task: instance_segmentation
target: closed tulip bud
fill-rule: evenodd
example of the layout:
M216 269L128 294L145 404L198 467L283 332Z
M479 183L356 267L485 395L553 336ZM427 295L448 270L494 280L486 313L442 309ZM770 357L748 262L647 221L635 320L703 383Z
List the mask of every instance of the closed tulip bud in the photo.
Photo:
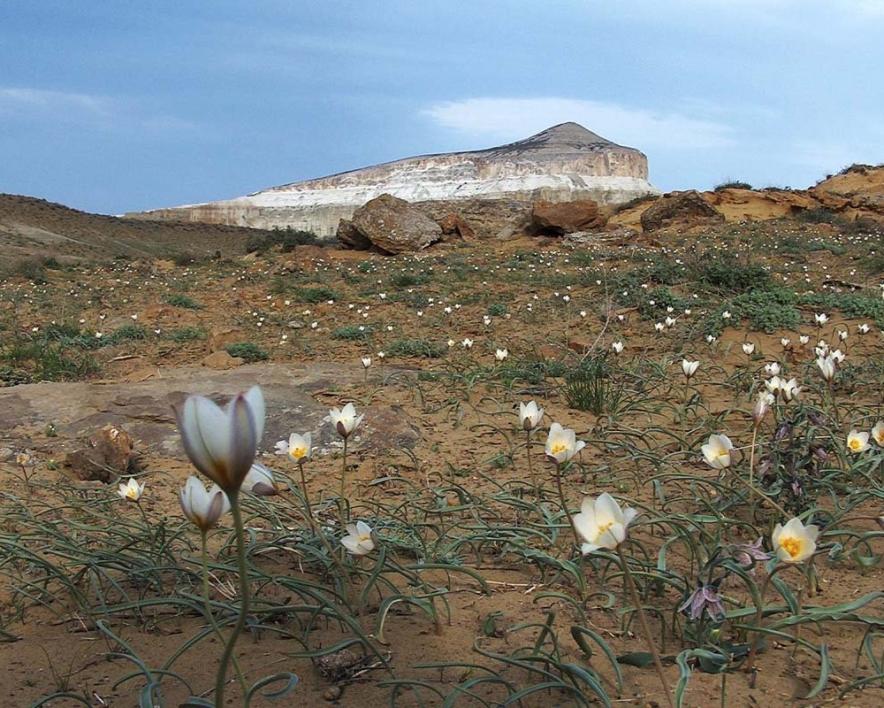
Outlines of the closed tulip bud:
M687 359L683 359L681 363L682 370L686 378L689 379L694 375L700 365L700 361L691 361Z
M752 414L753 419L756 425L759 425L774 402L774 396L768 392L763 392L758 395Z
M370 367L372 363L372 361L371 357L367 356L361 358L361 362L363 367L366 369Z
M242 484L242 489L256 496L273 496L279 493L271 470L265 466L259 463L255 463L251 467Z
M755 345L750 342L745 342L740 346L742 346L742 350L748 357L753 353L755 349Z
M774 550L779 559L788 563L800 563L811 557L816 549L816 540L820 530L814 525L805 526L797 517L789 520L785 525L777 524L773 531L771 539Z
M217 485L213 485L208 491L200 480L194 476L190 476L187 480L184 487L179 491L179 500L182 511L186 517L204 533L213 528L221 517L230 510L229 500L224 492Z
M260 387L255 386L246 393L236 395L224 409L203 396L189 396L180 410L176 409L179 430L186 453L196 469L214 481L228 494L237 492L249 471L256 455L257 447L263 433L265 410L264 400Z
M830 356L819 356L816 361L817 365L820 370L823 377L826 381L832 381L835 375L836 367L835 359Z

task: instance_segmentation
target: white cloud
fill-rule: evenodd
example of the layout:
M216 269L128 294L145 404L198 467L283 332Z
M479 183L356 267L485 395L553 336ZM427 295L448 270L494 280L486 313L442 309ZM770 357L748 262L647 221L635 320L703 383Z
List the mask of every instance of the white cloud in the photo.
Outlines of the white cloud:
M50 120L55 123L63 123L104 130L135 128L152 132L177 132L193 130L198 127L192 122L172 116L153 112L142 108L137 101L84 93L14 87L0 87L0 118L7 116L32 120Z
M558 123L573 121L615 142L644 149L670 149L674 150L701 149L731 145L734 141L732 128L721 122L688 116L675 112L662 112L627 107L616 103L555 97L532 98L475 98L437 103L420 112L442 126L474 137L504 141L520 139Z

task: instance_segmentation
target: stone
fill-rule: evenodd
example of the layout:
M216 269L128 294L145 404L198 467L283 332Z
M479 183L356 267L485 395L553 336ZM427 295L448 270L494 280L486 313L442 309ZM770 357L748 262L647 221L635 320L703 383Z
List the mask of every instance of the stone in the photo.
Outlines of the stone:
M604 215L600 213L599 206L595 201L587 199L554 203L543 200L535 202L532 209L532 227L539 233L559 235L602 228L606 221Z
M372 243L355 225L352 221L341 219L339 222L336 233L337 239L343 248L351 250L367 250L371 248Z
M583 337L576 337L576 336L569 339L568 344L568 349L579 354L584 354L589 351L593 344L593 340Z
M461 216L456 213L450 213L437 222L439 225L446 240L453 238L461 239L467 241L475 240L476 236L475 232L468 222Z
M67 455L66 463L80 480L107 482L130 471L133 464L134 445L131 436L122 428L112 425L106 425L97 432L89 436L85 441L85 446L72 452Z
M306 322L299 320L291 320L287 323L287 327L294 329L301 329L306 327Z
M334 238L341 219L352 220L354 212L364 204L384 193L413 202L509 199L563 201L590 199L604 205L621 203L642 195L659 193L648 181L647 157L637 149L619 145L573 122L553 126L523 140L482 150L417 156L319 178L274 187L233 199L168 208L127 215L133 218L223 224L269 229L288 227L312 231L322 238ZM473 225L472 219L463 211L450 209L457 212Z
M706 226L724 222L724 216L708 203L703 198L695 189L689 191L668 193L650 205L641 215L641 226L646 231L651 231L667 228L687 229L702 226Z
M440 224L449 214L455 214L464 220L473 231L477 239L496 239L504 230L512 236L519 236L526 232L530 223L531 201L522 199L465 199L429 202L418 202L414 205Z
M395 254L406 252L417 252L442 239L442 230L438 224L406 201L390 195L384 194L368 202L354 213L352 221L354 226L378 248L386 253Z
M244 364L244 359L231 356L226 350L220 350L212 353L202 359L201 365L208 368L216 370L227 370L235 368Z
M261 450L272 453L275 441L288 438L292 430L311 431L316 447L330 449L341 442L339 436L325 421L330 404L339 405L338 399L324 400L317 394L364 381L364 370L358 362L352 366L334 363L284 364L261 362L222 371L197 366L161 368L158 376L139 382L49 382L0 388L0 427L18 440L29 440L28 446L56 457L84 447L83 440L105 426L124 430L152 460L164 457L186 460L172 407L181 406L188 394L204 395L221 404L226 403L232 395L260 382L266 403L267 416ZM367 419L353 436L351 449L377 450L390 445L411 445L418 433L408 416L399 407L371 407L371 416L380 415L376 424ZM47 440L44 432L51 423L57 435ZM391 368L404 377L416 376L415 372ZM274 457L269 457L266 464L275 465Z

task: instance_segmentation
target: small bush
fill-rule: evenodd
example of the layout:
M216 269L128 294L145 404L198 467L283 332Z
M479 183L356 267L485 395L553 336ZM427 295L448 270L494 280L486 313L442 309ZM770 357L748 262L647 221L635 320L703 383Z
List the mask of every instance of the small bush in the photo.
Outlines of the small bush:
M166 299L167 303L175 307L186 309L201 309L202 306L189 297L179 293L169 295Z
M425 273L418 274L402 272L394 275L390 278L390 284L395 287L404 288L418 286L427 283L430 279L429 274Z
M198 327L185 327L166 332L166 337L170 340L177 343L182 343L204 339L206 336L206 332L202 329Z
M320 286L320 287L301 288L296 291L295 296L301 303L317 304L331 300L337 300L338 296L336 292L329 288Z
M836 213L824 207L802 210L796 215L796 219L804 223L813 224L822 224L839 225L843 223L842 218Z
M720 289L732 292L744 292L748 290L767 287L770 283L770 275L761 265L753 264L743 265L735 262L712 261L699 265L696 276L699 281Z
M334 339L349 341L357 341L366 339L372 334L372 328L368 326L352 325L348 325L337 328L333 331L331 336Z
M238 343L233 343L225 347L225 351L232 357L240 358L249 363L267 360L269 356L267 352L259 346L251 342L242 342Z
M487 309L487 315L494 317L502 317L506 315L508 310L506 304L502 303L494 303L489 305Z
M426 358L439 358L445 355L446 346L435 344L427 340L419 339L401 339L393 342L386 348L387 355L392 356L417 358L421 357Z
M318 245L320 241L314 232L287 227L284 229L276 229L271 233L266 233L250 237L246 243L246 252L263 254L278 246L283 253L291 252L298 245Z
M46 268L40 260L32 258L20 260L13 265L9 272L10 276L18 276L26 279L38 284L45 284L47 280Z
M717 185L714 187L714 191L717 192L727 189L743 189L750 190L752 189L752 185L746 182L735 180L730 180Z
M611 372L605 355L597 355L586 359L565 375L565 381L563 392L569 407L579 410L592 412L595 416L615 412L618 407L621 394L620 387L611 380Z
M119 328L102 340L103 344L110 346L129 341L145 340L148 336L148 332L142 325L134 324L128 324Z

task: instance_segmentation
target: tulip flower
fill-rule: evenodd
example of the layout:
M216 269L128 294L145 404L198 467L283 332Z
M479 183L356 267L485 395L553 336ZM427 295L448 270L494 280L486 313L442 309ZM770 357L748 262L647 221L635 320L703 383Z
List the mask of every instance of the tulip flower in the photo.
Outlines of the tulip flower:
M119 496L128 501L139 502L145 487L145 483L140 484L131 476L126 484L119 483L118 492Z
M706 335L706 342L711 345L717 341L717 337L713 335L709 334L710 335Z
M520 421L523 429L527 431L535 429L539 424L542 419L544 412L544 408L539 408L535 401L531 400L527 404L520 402L519 413Z
M312 456L312 436L309 432L302 435L296 433L292 433L288 441L281 441L276 444L277 454L284 454L289 456L293 461L297 463L303 460L308 459Z
M816 363L823 377L827 382L831 382L835 376L836 368L836 362L834 358L830 356L821 356L817 358Z
M798 397L800 393L801 389L797 384L796 378L792 378L787 381L783 379L780 380L780 394L785 401L789 402Z
M508 350L505 348L501 349L496 349L495 353L495 357L497 361L501 362L505 360L508 356Z
M762 550L762 539L760 536L756 541L750 544L738 544L734 549L733 557L742 568L752 568L757 560L763 562L770 559L770 555Z
M765 364L765 371L768 376L777 376L780 372L780 367L778 363L774 362Z
M665 325L661 322L657 322L654 326L657 332L661 332L665 329Z
M780 340L782 348L786 349L790 348L791 344L791 340L785 337Z
M865 323L863 323L859 325L858 324L857 328L859 335L863 335L867 334L870 330L870 326Z
M331 422L340 436L345 439L349 437L352 433L359 425L363 419L364 415L357 416L355 408L352 403L348 403L341 409L335 408L329 409L329 415L324 419Z
M799 341L801 345L805 345L808 344L809 340L809 335L799 335Z
M871 431L871 436L875 441L878 446L884 447L884 419L878 421Z
M585 447L585 441L576 441L576 434L574 430L563 428L559 423L553 422L550 428L545 447L545 452L550 461L554 462L559 465L570 460Z
M623 349L624 349L624 345L622 341L614 341L611 346L614 352L618 354L622 353Z
M203 534L215 526L219 519L230 510L230 504L227 496L218 485L214 485L207 491L204 485L197 477L192 475L187 480L184 487L179 491L179 500L182 511L187 519L191 521Z
M772 533L771 539L774 551L779 559L788 563L800 563L811 557L816 549L816 540L820 529L814 525L806 526L795 516L784 525L777 524Z
M733 445L730 439L725 434L713 434L709 436L707 443L702 446L701 449L705 461L714 469L724 469L730 466L731 462L731 452L733 449Z
M224 409L203 396L189 396L181 409L175 410L184 449L192 463L197 469L215 482L229 495L238 491L254 460L263 431L265 414L264 400L260 387L256 386L247 392L236 395Z
M461 344L464 349L471 349L473 345L473 340L469 338L466 338L462 340Z
M242 484L242 489L256 496L272 496L278 493L272 471L261 463L253 463Z
M342 537L341 543L349 554L356 556L363 556L371 552L375 547L372 528L366 523L362 521L358 521L354 524L348 524L346 527L348 534Z
M761 392L758 396L753 411L752 416L756 426L759 425L767 413L770 407L774 403L775 399L773 394L769 392Z
M751 356L755 349L754 343L749 342L745 342L741 344L742 350L747 356Z
M580 548L582 553L586 555L600 549L614 550L625 540L627 533L627 528L637 515L637 510L628 507L623 510L616 501L607 493L603 493L597 498L585 497L581 506L581 511L573 516L574 525L582 541Z
M366 369L367 369L371 366L372 362L372 360L370 356L365 356L361 358L361 360L362 366Z
M683 359L681 363L682 370L686 378L689 379L692 377L697 370L700 364L700 361L691 361L687 359Z
M814 319L817 326L821 327L827 323L829 318L825 313L814 314Z
M853 454L858 454L863 452L870 447L869 439L871 435L867 432L859 432L854 429L849 432L847 439L847 449Z

